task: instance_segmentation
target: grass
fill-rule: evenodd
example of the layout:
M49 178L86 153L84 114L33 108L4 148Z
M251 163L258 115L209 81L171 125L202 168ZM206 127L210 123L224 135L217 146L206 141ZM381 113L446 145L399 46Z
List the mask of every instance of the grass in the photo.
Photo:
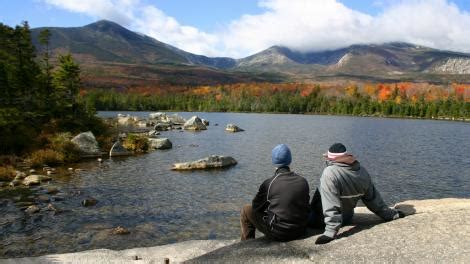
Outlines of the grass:
M132 151L136 153L144 153L148 151L150 146L147 138L143 136L134 134L129 134L128 136L123 143L123 146L127 149Z
M59 164L63 164L65 159L64 154L61 153L57 151L50 149L42 149L36 151L31 154L30 158L30 162L32 167L37 167L42 166L46 164L50 166L59 165Z
M10 181L14 179L16 175L16 173L15 169L11 166L7 165L8 166L4 166L0 167L0 181Z

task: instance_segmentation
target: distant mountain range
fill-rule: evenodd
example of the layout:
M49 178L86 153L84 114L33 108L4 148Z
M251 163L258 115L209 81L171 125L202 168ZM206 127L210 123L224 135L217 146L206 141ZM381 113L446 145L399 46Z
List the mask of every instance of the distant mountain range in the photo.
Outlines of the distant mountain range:
M87 82L92 86L113 87L119 84L132 85L143 85L150 82L154 84L192 85L260 81L274 82L287 81L310 81L336 79L351 79L385 81L393 81L470 82L470 54L433 49L406 43L389 43L378 45L355 45L340 49L318 52L310 52L304 53L292 50L286 47L274 46L256 54L240 59L221 57L214 58L193 54L164 43L148 36L131 31L111 21L102 20L82 27L67 28L49 27L51 34L50 48L54 54L69 52L80 62ZM33 41L40 53L42 48L38 43L38 35L43 28L32 29Z

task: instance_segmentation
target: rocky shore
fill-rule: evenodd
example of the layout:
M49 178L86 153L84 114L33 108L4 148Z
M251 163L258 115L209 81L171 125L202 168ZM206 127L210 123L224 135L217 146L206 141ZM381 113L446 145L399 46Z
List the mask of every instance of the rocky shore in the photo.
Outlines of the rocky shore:
M394 221L385 223L371 213L364 207L357 208L352 224L341 229L339 239L325 245L315 245L314 241L321 231L311 229L305 238L285 243L271 242L262 237L248 242L238 242L238 240L224 240L190 241L155 247L128 249L119 251L100 249L75 253L48 255L39 257L11 259L0 259L0 263L129 263L136 261L140 263L164 263L164 259L168 258L171 263L293 263L327 263L331 262L340 263L410 263L466 263L470 258L470 205L470 199L458 199L448 198L435 200L414 200L402 202L395 206L406 213L407 217Z

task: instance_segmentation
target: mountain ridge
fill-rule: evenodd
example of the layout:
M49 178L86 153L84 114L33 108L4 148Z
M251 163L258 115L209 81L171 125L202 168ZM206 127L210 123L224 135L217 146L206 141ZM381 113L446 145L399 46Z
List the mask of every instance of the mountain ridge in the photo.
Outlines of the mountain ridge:
M249 75L270 74L278 81L295 81L312 80L324 78L347 78L397 80L425 80L445 82L451 80L463 80L469 81L470 67L470 54L458 52L439 50L403 42L393 42L381 44L357 44L339 49L309 52L301 52L282 46L272 46L262 51L244 58L236 59L225 57L209 57L188 52L143 34L132 31L116 23L106 20L101 20L81 27L48 27L51 32L50 48L55 55L65 52L71 52L84 66L89 63L102 64L120 64L121 69L125 64L145 66L149 68L160 67L171 67L186 71L185 69L205 71L218 74L222 83L235 81L252 81L258 78ZM46 28L36 28L32 30L33 42L40 52L41 46L38 41L39 32ZM242 78L233 77L242 73L246 76ZM207 79L202 72L200 77ZM260 81L267 81L263 77ZM144 79L147 74L142 74Z

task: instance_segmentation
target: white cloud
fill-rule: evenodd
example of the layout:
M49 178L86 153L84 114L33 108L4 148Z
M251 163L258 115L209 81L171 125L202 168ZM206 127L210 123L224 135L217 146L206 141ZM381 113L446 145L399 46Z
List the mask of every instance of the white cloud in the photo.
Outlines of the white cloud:
M403 41L443 49L470 52L470 14L461 10L454 4L447 0L390 0L374 1L375 5L382 7L382 12L374 16L354 10L342 4L340 0L259 0L259 5L264 9L263 13L255 15L246 14L222 27L216 32L204 32L192 26L180 24L176 19L164 13L156 7L137 0L42 0L51 5L102 19L112 20L134 30L151 36L161 41L190 52L212 56L224 56L243 57L276 45L286 46L301 51L313 51L338 48L360 43L380 43L394 41ZM210 15L210 9L207 14L200 15Z

